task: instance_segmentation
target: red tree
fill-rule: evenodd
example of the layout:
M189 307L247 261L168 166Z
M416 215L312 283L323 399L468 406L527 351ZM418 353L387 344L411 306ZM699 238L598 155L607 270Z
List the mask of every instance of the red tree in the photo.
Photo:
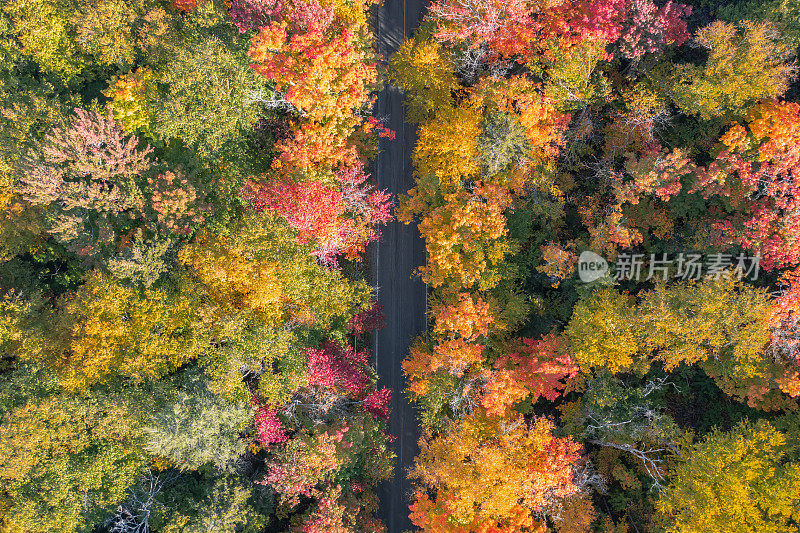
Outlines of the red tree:
M193 11L197 6L199 0L171 0L170 6L174 9L179 10L186 13Z
M363 165L347 167L336 174L341 184L340 188L330 187L314 181L299 183L285 177L277 178L263 184L250 181L245 183L241 196L257 211L270 209L283 216L298 233L298 242L316 241L318 248L315 253L324 263L335 264L337 255L345 253L348 259L357 258L367 244L380 236L378 226L388 223L392 219L390 195L384 191L375 190L368 182L369 176L363 172Z
M566 353L565 338L550 334L538 340L524 338L519 351L499 360L495 364L495 370L486 372L487 379L484 396L481 401L482 405L487 408L487 412L502 415L515 403L531 395L534 402L541 396L552 402L562 393L566 386L565 380L575 376L579 370L578 366Z
M780 280L780 286L775 296L770 321L772 335L770 350L776 358L790 362L800 369L800 268L784 273Z
M280 16L285 6L285 0L230 0L230 4L229 13L233 22L237 27L241 33L251 30L255 30L260 28L269 24L272 19Z
M612 42L619 37L621 30L620 22L625 9L625 0L563 0L550 3L545 10L537 3L526 0L438 0L430 6L428 18L437 21L436 38L443 42L465 42L472 48L484 45L497 54L508 56L519 56L523 60L530 60L537 51L547 52L548 42L556 42L566 49L584 41L597 41Z
M351 346L343 347L333 342L327 341L319 348L307 348L306 353L308 357L307 374L308 383L312 386L345 392L352 397L360 397L365 393L371 381L366 370L370 353L367 349L357 353Z
M355 335L361 335L367 332L383 328L385 324L385 315L383 306L377 303L377 301L372 301L369 307L363 309L354 315L350 320L348 324L348 330Z
M708 167L701 172L695 189L703 191L706 197L716 194L727 195L740 211L739 215L717 225L717 229L731 237L733 241L762 255L761 267L767 270L800 264L800 104L772 100L758 105L748 115L748 127L734 126L721 138L725 148Z
M691 7L680 4L674 4L670 0L663 6L659 8L650 0L629 0L628 11L624 29L616 45L619 50L620 55L630 59L636 59L647 53L659 53L668 45L673 45L681 46L690 36L685 18L691 14Z
M288 438L280 421L275 410L271 407L267 405L262 405L257 409L255 417L256 439L262 446L268 446L272 444L281 444L287 441Z
M383 420L388 420L392 394L392 390L387 388L382 388L380 389L376 389L367 394L363 401L362 405L364 410Z

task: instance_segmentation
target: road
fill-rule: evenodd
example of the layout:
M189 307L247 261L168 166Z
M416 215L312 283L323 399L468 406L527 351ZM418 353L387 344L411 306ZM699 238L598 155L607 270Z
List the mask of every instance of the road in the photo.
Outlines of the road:
M391 408L390 431L396 438L394 445L398 459L394 477L378 488L380 503L380 514L390 533L400 533L411 528L408 513L410 485L406 477L406 469L411 465L418 448L419 427L416 413L404 395L405 384L400 364L407 354L411 341L426 330L426 287L413 273L425 260L425 247L415 224L405 225L396 221L384 228L382 241L373 248L373 280L377 288L378 301L384 306L387 320L385 328L376 333L374 340L375 363L379 376L379 385L389 387L394 391ZM376 112L397 135L393 141L383 140L382 150L375 163L373 173L379 187L387 189L395 195L406 193L413 185L412 169L410 156L416 139L414 126L406 123L401 93L395 89L388 88L379 95ZM425 0L384 0L384 4L377 9L375 23L378 51L384 58L389 58L404 40L412 34L424 12Z

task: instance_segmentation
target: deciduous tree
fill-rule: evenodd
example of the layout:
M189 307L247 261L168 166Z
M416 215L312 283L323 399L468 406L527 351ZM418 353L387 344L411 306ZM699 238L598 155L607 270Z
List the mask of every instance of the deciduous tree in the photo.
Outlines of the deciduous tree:
M796 71L795 66L787 61L792 51L778 40L771 24L746 21L737 25L716 21L698 31L695 37L696 42L709 51L709 57L702 66L686 65L680 66L676 71L670 95L681 110L689 114L698 114L705 119L713 117L735 117L744 115L750 105L757 101L780 96L785 92Z
M583 370L595 367L604 367L613 372L629 368L633 365L635 357L640 348L634 329L635 304L629 295L619 293L611 289L602 289L594 292L586 299L579 301L576 305L566 330L573 357Z
M412 155L417 174L423 176L433 176L439 181L441 189L448 192L459 190L462 181L473 179L480 175L479 156L477 141L480 131L480 112L476 105L465 103L457 107L448 106L438 109L435 118L420 125L417 142Z
M779 281L779 288L772 302L770 316L771 340L767 351L780 360L785 360L792 363L800 368L800 282L798 269L784 273Z
M166 91L152 94L147 103L149 111L150 131L160 140L181 139L185 144L193 145L204 156L216 154L218 158L224 145L241 142L243 135L254 127L258 119L261 108L258 96L264 90L264 80L249 67L246 52L241 46L212 34L193 37L188 35L176 43L176 49L160 72L158 80Z
M269 209L279 213L298 231L298 242L303 243L313 240L317 245L316 255L326 263L335 264L337 255L345 255L349 260L358 258L366 245L379 237L378 227L389 222L392 218L388 192L375 190L368 182L369 175L364 173L363 166L360 162L355 167L337 170L338 187L328 186L316 181L296 183L289 178L279 178L263 183L251 181L246 183L241 194L257 211Z
M118 123L112 117L76 109L76 115L69 124L55 128L42 147L41 153L31 152L26 159L25 174L21 176L19 190L25 200L34 205L47 207L52 213L47 231L79 255L90 258L110 251L117 242L120 230L139 216L144 206L144 199L141 187L143 176L153 165L152 148L139 149L139 138L126 136Z
M578 367L569 356L565 338L549 334L538 340L523 338L518 351L497 360L494 364L494 370L487 373L487 382L484 386L484 395L480 401L487 413L502 416L516 403L528 397L534 402L542 397L549 401L553 401L561 395L567 386L567 381L578 373Z
M530 425L523 420L506 420L476 413L456 422L452 429L438 436L424 438L411 475L421 485L412 508L411 520L425 531L443 531L437 525L445 527L444 531L470 531L493 525L501 531L526 531L525 527L532 528L535 522L531 514L546 512L548 506L557 500L579 492L573 477L572 465L578 460L578 445L568 439L552 437L552 424L544 419L536 419ZM425 487L435 493L433 501L425 496Z
M251 30L257 30L269 24L273 18L279 17L285 8L285 4L284 0L231 0L229 11L232 20L241 33L244 33Z
M136 380L157 379L195 358L209 347L208 329L203 326L198 311L199 305L198 294L174 294L166 287L136 290L96 271L89 274L87 281L75 293L64 295L59 302L59 312L53 325L53 344L46 355L45 361L61 378L68 389L84 389L95 383L105 383L120 376Z
M234 472L237 459L245 453L246 442L239 436L253 419L253 411L248 406L228 402L208 391L206 384L195 376L189 376L186 390L179 390L175 399L167 403L161 411L153 415L152 421L143 429L147 440L145 448L148 452L164 459L181 471L197 470L204 466L211 465L222 471Z
M444 301L434 302L431 313L434 319L433 331L453 338L459 337L469 342L477 340L480 336L487 337L493 321L489 305L480 295L473 296L469 293L462 292L451 298L448 298Z
M429 263L420 269L423 279L433 287L439 287L446 284L454 288L470 288L474 286L484 290L495 287L501 278L498 268L506 254L511 250L510 245L505 237L508 230L505 223L503 197L493 196L476 197L463 190L457 193L445 195L445 204L426 213L418 227L426 241Z
M485 347L481 344L468 342L462 339L453 339L431 345L424 343L419 339L411 346L409 356L402 362L403 373L407 376L409 389L416 394L421 396L428 392L428 385L432 375L441 369L456 377L461 377L469 368L482 362Z
M418 123L453 105L452 93L457 87L456 78L444 50L437 42L416 37L404 41L398 50L390 59L392 69L390 73L392 82L401 87L408 96L405 102L411 120Z
M640 58L647 53L660 53L669 45L681 46L689 37L685 18L691 14L691 7L681 4L676 4L669 0L665 5L658 7L650 0L630 0L628 4L628 10L622 34L615 45L623 57L634 60Z
M724 148L706 169L701 169L695 189L703 191L704 196L721 195L742 212L717 224L717 228L728 233L729 239L761 254L763 258L761 264L765 270L800 264L800 253L796 244L800 239L800 153L797 148L800 137L800 106L794 103L770 100L756 106L747 114L748 127L737 125L729 129L721 138Z
M673 520L668 530L675 533L706 531L782 532L792 528L800 508L800 465L790 459L792 452L786 436L765 421L754 423L744 421L727 433L716 430L697 443L685 449L670 478L670 484L657 501L660 511Z
M125 498L128 487L136 483L147 460L142 448L140 427L143 421L142 411L153 408L153 396L143 395L94 392L76 395L58 391L58 384L44 374L34 375L34 381L20 373L4 376L2 387L3 422L0 427L0 474L4 489L3 527L13 531L46 532L56 530L67 532L89 531L108 516Z

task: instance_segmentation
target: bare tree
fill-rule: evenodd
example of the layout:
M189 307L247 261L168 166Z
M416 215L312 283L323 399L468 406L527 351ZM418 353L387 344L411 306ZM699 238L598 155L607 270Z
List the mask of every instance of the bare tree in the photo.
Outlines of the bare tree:
M114 515L106 524L110 533L147 533L151 531L149 521L154 508L160 504L155 500L159 493L168 485L173 483L180 477L180 473L176 470L154 473L152 469L147 468L144 473L138 486L131 489L128 499L118 507Z

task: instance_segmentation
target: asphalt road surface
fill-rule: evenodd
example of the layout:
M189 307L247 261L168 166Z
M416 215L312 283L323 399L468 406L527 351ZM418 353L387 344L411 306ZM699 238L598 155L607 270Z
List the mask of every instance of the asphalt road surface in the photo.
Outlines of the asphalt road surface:
M418 450L419 427L416 413L404 395L405 384L400 364L407 354L411 341L426 330L426 287L414 274L414 270L425 263L425 247L415 224L405 225L396 221L383 228L381 241L373 249L373 280L377 288L377 296L386 313L386 327L375 334L374 341L375 364L379 375L379 386L389 387L394 390L391 408L390 431L396 438L394 445L398 459L394 477L379 487L380 507L379 513L390 533L401 533L412 528L407 514L411 494L406 472ZM404 193L413 187L412 169L410 156L416 139L414 126L406 123L401 93L396 89L388 88L379 95L376 112L388 127L397 133L393 141L384 140L372 172L379 187L387 189L395 195ZM393 54L405 38L410 37L424 13L425 0L386 0L377 10L375 23L378 51L386 60Z

